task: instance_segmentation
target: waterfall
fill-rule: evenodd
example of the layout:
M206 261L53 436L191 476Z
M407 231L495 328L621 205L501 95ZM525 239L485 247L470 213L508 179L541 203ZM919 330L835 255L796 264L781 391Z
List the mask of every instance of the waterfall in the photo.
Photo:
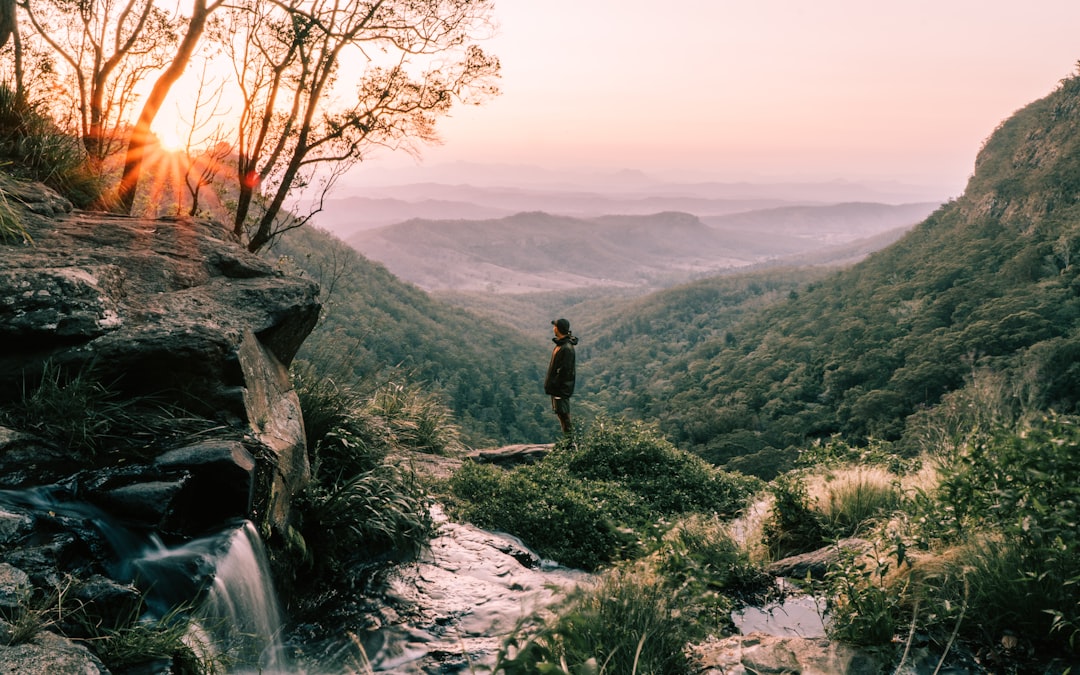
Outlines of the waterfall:
M266 553L256 529L250 521L243 521L230 529L171 548L156 546L131 563L139 586L147 588L147 604L161 616L176 606L198 597L188 641L189 646L206 661L229 665L229 673L266 673L291 672L286 666L281 642L282 614L272 582Z
M276 593L272 586L268 561L261 539L252 523L246 520L229 538L226 555L217 563L215 577L199 613L199 624L209 626L217 649L226 649L230 658L238 657L241 664L253 664L252 672L275 672L284 668L281 639L282 615Z
M263 543L251 521L238 521L219 532L174 546L166 546L157 535L133 528L91 504L74 499L70 491L53 487L16 491L0 491L0 509L76 528L81 539L99 539L111 553L102 563L108 568L110 577L121 583L133 583L143 592L144 618L152 620L164 617L180 607L193 607L188 643L196 654L231 674L258 673L264 675L302 672L289 665L281 640L283 620Z

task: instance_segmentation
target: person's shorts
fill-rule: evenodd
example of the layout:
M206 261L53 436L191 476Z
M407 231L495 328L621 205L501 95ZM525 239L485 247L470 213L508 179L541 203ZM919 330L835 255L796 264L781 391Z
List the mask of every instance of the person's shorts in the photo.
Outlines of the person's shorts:
M568 398L558 397L552 397L552 409L558 414L569 414L570 410Z

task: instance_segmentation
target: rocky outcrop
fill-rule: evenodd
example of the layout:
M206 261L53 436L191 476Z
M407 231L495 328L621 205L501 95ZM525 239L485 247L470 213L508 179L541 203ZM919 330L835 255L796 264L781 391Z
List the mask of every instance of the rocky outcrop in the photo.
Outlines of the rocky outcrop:
M227 424L232 438L241 438L248 457L234 463L235 451L227 451L241 486L248 481L250 515L282 527L288 519L288 499L309 479L300 409L286 369L319 316L316 283L285 276L270 263L247 252L217 223L193 219L145 220L71 210L61 198L42 186L1 180L0 189L14 208L24 236L0 245L0 385L0 403L19 396L25 383L39 378L46 364L72 372L88 372L126 397L148 397ZM115 504L147 503L182 488L150 462L150 485L138 487L113 483L108 488ZM65 461L53 450L35 454L61 471ZM212 474L222 463L216 459L199 466ZM22 466L21 486L36 481ZM7 444L16 456L20 444ZM48 473L37 483L57 478ZM193 464L184 470L199 473ZM19 467L3 467L19 474Z
M201 420L198 434L167 428L138 439L137 451L115 449L120 441L107 437L91 452L66 442L38 423L0 425L0 607L45 599L61 585L77 605L92 608L104 628L129 616L145 598L132 570L118 570L117 555L124 542L114 541L115 523L179 543L238 519L252 519L265 533L288 529L292 500L310 478L301 410L287 368L319 316L318 285L308 280L288 277L265 260L249 253L215 222L193 219L147 220L73 210L66 201L41 185L18 183L0 175L0 193L5 207L0 237L0 408L10 407L43 377L76 375L102 384L117 400L143 402L185 420ZM1 635L0 672L105 672L85 648L49 632L15 640ZM78 637L79 627L61 626L62 634ZM12 629L0 619L0 633Z

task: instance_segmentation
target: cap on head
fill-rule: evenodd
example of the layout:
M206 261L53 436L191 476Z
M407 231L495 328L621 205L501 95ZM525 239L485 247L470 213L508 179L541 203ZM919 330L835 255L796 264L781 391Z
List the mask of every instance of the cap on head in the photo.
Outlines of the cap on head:
M556 326L556 327L560 333L566 335L570 333L570 325L568 320L564 318L559 318L551 321L552 325Z

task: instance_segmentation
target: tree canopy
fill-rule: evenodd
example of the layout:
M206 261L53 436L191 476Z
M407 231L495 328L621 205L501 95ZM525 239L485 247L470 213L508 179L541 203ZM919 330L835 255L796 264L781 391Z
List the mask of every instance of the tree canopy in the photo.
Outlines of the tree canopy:
M500 62L477 44L491 33L493 6L490 0L311 0L255 1L193 0L187 17L176 7L152 0L35 3L21 0L12 51L18 95L49 111L62 127L82 139L87 157L98 173L115 183L98 204L126 214L159 205L180 214L196 199L174 185L172 200L144 194L165 179L157 174L147 187L146 170L177 172L176 184L191 174L185 169L198 159L212 157L219 170L198 172L222 195L209 215L228 222L255 252L284 232L303 225L320 209L323 197L341 174L380 148L418 152L421 144L438 142L437 123L457 103L481 103L496 94ZM186 170L162 166L163 150L150 129L169 93L196 58L231 63L228 86L202 87L198 95L240 91L239 109L221 117L221 129L168 159ZM185 117L193 126L203 101L194 98Z

